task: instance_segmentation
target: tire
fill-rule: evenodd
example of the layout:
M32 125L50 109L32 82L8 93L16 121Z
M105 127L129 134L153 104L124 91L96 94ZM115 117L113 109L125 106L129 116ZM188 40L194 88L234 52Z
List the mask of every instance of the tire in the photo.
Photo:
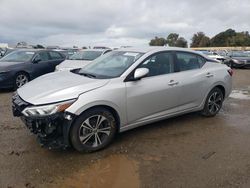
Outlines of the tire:
M99 108L94 108L89 110L85 112L80 116L79 116L73 124L70 131L70 140L72 145L77 151L82 152L92 152L103 149L111 143L116 135L118 124L114 116L110 111L105 108L97 107Z
M217 87L216 87L210 91L207 97L203 110L201 112L202 115L208 117L212 117L216 115L220 110L222 106L224 99L224 97L222 91Z
M14 88L15 90L21 87L27 83L29 82L29 78L28 74L23 72L20 72L16 74L14 82Z

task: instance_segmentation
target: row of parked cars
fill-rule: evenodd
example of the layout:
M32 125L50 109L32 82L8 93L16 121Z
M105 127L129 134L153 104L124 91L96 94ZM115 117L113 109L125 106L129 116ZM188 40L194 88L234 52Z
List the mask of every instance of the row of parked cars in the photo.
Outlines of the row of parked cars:
M201 53L213 59L218 60L218 61L227 65L233 68L250 68L250 52L248 51L211 51L198 51Z
M56 71L70 70L83 67L98 57L103 55L111 51L110 49L88 49L75 52L69 56L69 52L58 50L52 50L22 49L15 49L10 52L4 56L0 59L0 88L12 88L16 89L19 88L28 82L40 76L51 72Z

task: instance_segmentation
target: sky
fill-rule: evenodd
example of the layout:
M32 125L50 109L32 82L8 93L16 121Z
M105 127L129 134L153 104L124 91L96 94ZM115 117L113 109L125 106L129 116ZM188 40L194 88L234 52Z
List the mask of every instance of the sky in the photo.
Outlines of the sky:
M128 46L147 46L150 40L156 36L161 37L167 37L169 33L175 32L189 41L196 32L202 31L210 37L229 28L235 29L237 31L250 31L250 0L126 0L122 1L116 0L0 0L0 43L16 44L17 42L24 41L30 44L57 45L67 47L75 45L79 47L88 46L107 46L111 47Z

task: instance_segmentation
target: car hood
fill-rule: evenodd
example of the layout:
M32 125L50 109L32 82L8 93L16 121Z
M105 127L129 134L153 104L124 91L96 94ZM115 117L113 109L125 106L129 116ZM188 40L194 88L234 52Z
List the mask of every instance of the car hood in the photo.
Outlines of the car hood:
M92 61L80 60L66 60L64 61L60 64L57 66L57 70L67 70L81 68L89 64Z
M67 71L63 71L61 72L57 72L48 74L40 77L28 83L19 89L17 91L19 96L25 101L34 105L39 105L53 103L67 100L77 98L80 94L102 87L110 81L107 79L94 79L86 77Z

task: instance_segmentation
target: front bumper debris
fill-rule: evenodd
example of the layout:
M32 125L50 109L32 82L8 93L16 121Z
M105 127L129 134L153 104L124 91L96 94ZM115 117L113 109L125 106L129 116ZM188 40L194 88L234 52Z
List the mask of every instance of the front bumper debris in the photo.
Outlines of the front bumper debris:
M65 119L65 113L61 112L50 116L44 117L27 117L22 114L22 112L26 107L31 106L31 105L23 100L16 94L15 94L12 101L13 103L12 107L13 111L13 115L17 117L20 117L21 119L27 127L32 133L37 135L38 142L39 142L41 146L51 149L64 149L70 146L69 137L69 131L72 123L74 119L74 115L72 114L67 114L67 116L71 116L73 118L69 119L71 120Z

